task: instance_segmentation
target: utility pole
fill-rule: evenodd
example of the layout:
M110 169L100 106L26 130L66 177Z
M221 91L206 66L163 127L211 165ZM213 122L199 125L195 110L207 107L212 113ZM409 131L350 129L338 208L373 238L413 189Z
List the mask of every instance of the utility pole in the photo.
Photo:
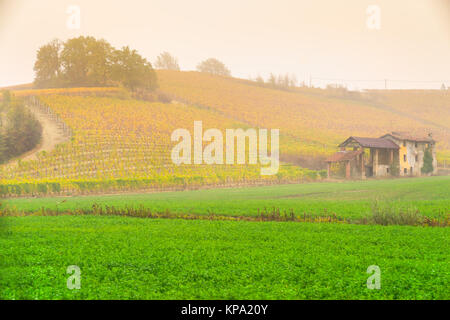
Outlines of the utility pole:
M387 90L387 79L384 80L385 84L385 90Z
M312 76L310 73L309 86L311 89L312 87Z

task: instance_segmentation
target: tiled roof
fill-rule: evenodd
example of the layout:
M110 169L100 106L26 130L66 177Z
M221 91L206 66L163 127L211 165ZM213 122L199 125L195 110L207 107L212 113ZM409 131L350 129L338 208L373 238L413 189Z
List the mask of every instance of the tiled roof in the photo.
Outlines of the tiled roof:
M391 136L399 140L404 140L422 142L434 142L434 140L429 136L424 136L414 135L407 132L392 132L390 133L385 135L380 138L383 138L390 135Z
M361 150L349 151L341 151L337 152L331 156L325 161L327 162L333 162L346 161L351 160L363 152L363 150L359 149Z
M339 145L339 147L345 147L350 140L355 140L357 143L363 147L372 148L380 148L397 149L400 147L392 141L388 139L382 138L377 138L357 137L351 137Z

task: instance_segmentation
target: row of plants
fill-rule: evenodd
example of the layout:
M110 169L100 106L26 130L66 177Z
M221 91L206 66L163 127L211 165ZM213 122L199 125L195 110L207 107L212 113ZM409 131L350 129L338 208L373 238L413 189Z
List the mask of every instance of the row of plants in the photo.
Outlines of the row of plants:
M327 173L323 170L319 172L306 169L297 170L293 169L283 169L278 174L273 176L239 175L232 176L220 175L164 175L149 177L106 179L80 179L36 180L23 181L19 180L0 181L0 197L42 196L57 195L82 194L89 194L107 192L122 192L142 190L152 190L156 191L177 190L194 189L204 187L224 187L238 185L263 185L277 183L296 183L317 181L325 178Z
M265 221L292 222L325 223L355 224L372 225L402 225L417 226L446 227L450 226L450 214L445 215L438 217L429 217L421 214L416 210L395 209L392 207L380 205L381 204L375 201L371 213L367 216L362 218L354 219L339 216L334 212L325 211L319 215L306 212L299 213L294 211L294 209L281 209L277 207L258 209L257 215L229 215L217 214L211 211L206 214L199 214L174 212L168 209L161 211L151 209L142 205L136 207L128 206L124 208L120 208L106 205L104 206L94 203L90 208L69 210L65 209L63 210L43 207L33 212L27 212L21 211L13 207L0 208L0 216L25 216L29 215L38 216L74 215L115 216L120 216L142 218L159 219L213 220L234 221L248 221L261 222Z

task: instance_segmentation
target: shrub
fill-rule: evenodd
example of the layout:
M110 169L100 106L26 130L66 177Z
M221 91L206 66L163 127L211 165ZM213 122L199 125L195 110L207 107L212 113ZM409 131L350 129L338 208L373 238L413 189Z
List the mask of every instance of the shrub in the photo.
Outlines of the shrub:
M421 225L423 221L423 217L416 208L396 208L394 204L390 203L386 203L385 205L382 205L376 200L372 206L371 216L370 219L373 224L384 225L410 225L414 226Z
M37 191L42 194L47 194L47 192L48 188L46 183L38 183L37 187Z
M423 167L421 168L421 172L425 174L432 173L434 168L433 167L433 158L431 152L430 147L429 147L425 149L423 161Z
M327 170L322 170L318 171L319 176L323 179L327 178Z

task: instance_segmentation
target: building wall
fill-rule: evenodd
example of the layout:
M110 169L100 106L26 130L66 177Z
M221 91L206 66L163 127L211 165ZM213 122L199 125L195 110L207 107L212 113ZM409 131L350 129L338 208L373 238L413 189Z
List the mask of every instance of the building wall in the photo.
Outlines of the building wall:
M390 175L389 168L391 166L387 165L378 165L377 167L376 176L386 176Z
M399 160L400 176L407 176L411 175L416 176L422 176L421 169L423 165L424 152L428 145L428 143L424 142L419 142L399 140L392 137L387 137L396 143L400 147L399 152ZM430 147L432 147L432 151L434 174L437 173L437 162L436 158L435 143ZM406 162L405 159L405 154L406 156Z
M409 160L409 157L407 156L408 152L407 147L402 144L400 144L399 155L399 163L400 175L408 175L410 169L412 165L408 160Z
M371 148L369 162L373 169L373 176L387 176L391 175L391 153L391 149L378 148ZM392 152L392 157L393 161L398 161L398 153L395 149Z
M435 174L435 176L438 172L438 166L436 154L436 145L435 142L432 146L432 150L431 154L432 152L433 162L433 174Z
M389 149L377 149L377 157L378 155L376 170L375 169L376 176L386 176L390 175L390 174L389 170L391 161L390 160L391 155L390 154L391 150ZM375 163L373 163L374 168L375 167Z

